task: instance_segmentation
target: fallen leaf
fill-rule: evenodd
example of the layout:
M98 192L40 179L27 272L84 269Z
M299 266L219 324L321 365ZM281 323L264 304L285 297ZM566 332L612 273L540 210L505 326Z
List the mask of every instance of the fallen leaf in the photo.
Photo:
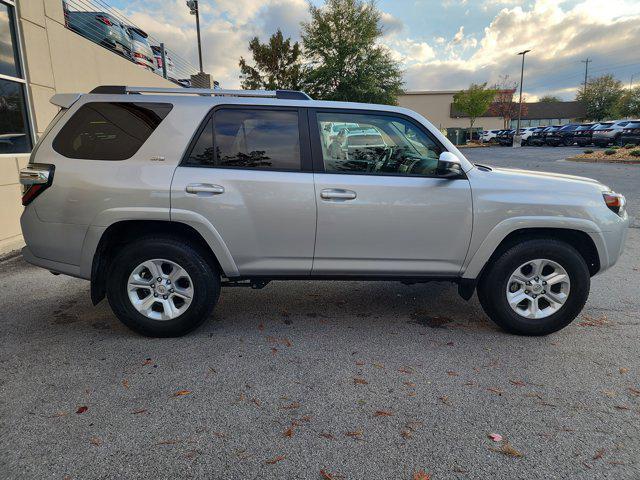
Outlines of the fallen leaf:
M252 403L259 407L261 406L261 404L260 400L256 398L252 398L251 403Z
M449 405L450 407L451 403L449 400L448 396L444 395L446 396L443 396L439 397L439 399L443 404L448 405Z
M284 410L292 410L300 408L301 404L298 402L293 402L293 403L280 407Z
M616 396L616 393L614 391L608 390L604 390L602 391L607 397L612 398Z
M179 441L180 440L171 439L169 440L164 440L157 443L155 444L158 445L174 445L178 443Z
M513 447L511 446L509 442L505 441L499 448L489 447L489 450L513 457L523 457L523 454Z
M320 474L324 480L337 480L335 476L329 473L322 469L320 470Z
M378 410L374 413L374 417L379 417L384 416L386 417L393 416L393 413L389 411L383 410Z
M286 338L284 338L283 340L282 338L282 342L286 347L290 347L292 346L292 342Z
M403 382L404 385L408 387L410 387L412 388L416 386L417 385L413 382L409 381L407 381Z
M497 388L495 388L489 387L491 388L487 388L487 391L494 393L500 396L502 395L503 391Z
M430 480L431 478L432 477L423 470L419 470L413 474L413 480Z
M516 386L524 386L527 384L521 380L509 380L510 383Z
M495 442L501 442L503 439L502 435L501 435L497 433L491 433L487 435L489 436L488 437Z
M459 373L455 371L447 371L447 375L452 376L459 376Z
M368 384L368 381L364 380L366 379L358 378L354 378L353 380L355 385L356 384L364 385Z
M409 430L402 430L401 433L400 433L403 438L407 439L412 437L412 432Z
M290 427L282 433L285 437L289 437L290 438L293 436L294 432L293 427Z
M56 418L63 417L68 415L67 412L61 411L59 411L50 417L52 418Z
M265 463L271 465L272 465L285 459L285 457L281 455L277 456L272 459L266 461Z
M333 440L336 438L330 433L326 432L322 432L321 434L320 432L320 436L327 439Z
M190 390L179 390L172 395L175 397L177 397L189 395L192 393Z
M278 351L278 349L274 347L273 348L272 346L271 351L274 356Z
M619 373L621 374L625 374L628 373L629 369L623 367L619 369Z
M592 317L588 315L583 315L584 321L577 322L579 326L599 327L608 325L609 323L608 319L607 319L606 315L602 315L601 317L597 318Z
M603 456L606 450L603 448L597 450L592 458L594 460L601 459Z
M95 436L92 436L90 440L90 443L95 446L101 446L103 442L102 441L99 437Z
M640 396L640 389L632 388L634 387L629 387L628 389L630 393L634 396Z
M222 432L217 432L215 431L211 433L218 438L225 438L226 436L226 434Z
M143 363L142 365L145 366L152 364L152 360L151 358L147 358Z
M373 363L372 366L379 369L383 369L385 368L383 364L377 363Z
M613 407L619 410L630 410L630 407L623 405L617 405Z
M357 361L355 362L357 366L361 366L365 365L365 362L361 361Z
M88 407L86 406L81 406L77 409L76 413L79 414L81 414L87 411L88 409Z
M141 414L147 412L147 409L137 409L139 410L135 410L130 413L134 414Z
M122 379L122 384L125 389L128 389L129 388L129 384L128 380L124 379L123 381Z
M345 435L354 438L361 438L363 434L363 431L361 430L357 430L359 431L354 431L346 432Z
M407 392L406 396L410 397L414 397L416 396L416 392L412 391L408 392Z
M398 370L400 373L407 374L412 374L414 373L413 369L412 369L408 367L402 367Z

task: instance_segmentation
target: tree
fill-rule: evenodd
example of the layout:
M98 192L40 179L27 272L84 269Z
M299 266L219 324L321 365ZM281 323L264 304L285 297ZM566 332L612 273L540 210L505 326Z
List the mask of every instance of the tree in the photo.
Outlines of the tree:
M251 67L242 56L239 62L241 73L242 85L243 89L265 89L269 90L282 89L299 90L302 86L302 65L301 58L302 52L298 42L292 43L290 38L285 38L279 29L270 37L269 42L262 44L256 36L249 43L249 49L252 54L255 65Z
M514 102L513 97L519 83L510 81L509 75L500 76L500 81L493 87L496 93L495 98L489 109L490 114L500 116L503 120L503 128L508 128L513 117L517 117L519 109L519 102ZM523 95L522 115L526 115L528 111L525 101L525 97Z
M619 115L625 117L640 118L640 87L635 87L624 92L619 99L617 107L617 111Z
M306 90L316 99L391 104L396 104L398 95L402 93L402 72L397 62L392 59L389 50L378 43L382 35L382 30L380 24L381 14L373 1L353 0L327 0L325 6L317 7L309 3L310 21L302 23L302 37L305 53L309 68L306 78Z
M586 87L578 92L576 99L584 104L587 117L593 120L599 121L605 118L609 118L615 115L615 111L623 91L621 82L613 77L610 73L594 79L589 79Z
M545 95L539 99L539 102L544 103L558 103L562 101L559 97L552 95Z
M472 130L476 119L486 112L492 103L496 95L496 90L486 88L486 82L482 84L471 84L468 90L461 91L455 94L453 98L453 105L455 109L467 115L470 123L469 130L469 139L472 139Z

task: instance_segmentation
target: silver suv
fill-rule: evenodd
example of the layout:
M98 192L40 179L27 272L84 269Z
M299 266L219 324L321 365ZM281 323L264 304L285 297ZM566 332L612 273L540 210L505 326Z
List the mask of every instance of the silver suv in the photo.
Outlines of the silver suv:
M591 277L615 264L622 250L629 222L624 197L594 180L573 176L493 168L472 164L427 120L411 110L391 106L315 101L300 92L278 92L106 87L85 94L60 94L51 99L61 110L33 150L29 165L21 173L24 210L21 220L25 240L24 259L52 271L90 280L92 301L97 304L106 296L117 318L136 331L148 336L178 336L198 327L211 314L222 286L264 287L269 281L309 279L391 280L409 283L443 280L457 283L460 295L468 300L476 289L484 310L501 327L517 334L542 335L562 329L578 315L587 300Z

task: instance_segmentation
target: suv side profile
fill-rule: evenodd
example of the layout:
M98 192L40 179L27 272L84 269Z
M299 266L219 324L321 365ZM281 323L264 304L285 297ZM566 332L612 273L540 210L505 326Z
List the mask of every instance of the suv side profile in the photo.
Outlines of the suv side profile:
M622 250L629 223L624 197L594 180L566 175L494 168L471 164L429 121L412 110L391 106L310 100L303 92L164 89L106 86L85 94L58 94L51 99L61 110L39 141L20 177L24 190L21 223L26 245L22 252L27 261L52 271L90 280L94 305L106 296L116 316L133 330L148 336L180 336L198 327L211 313L223 286L265 287L270 281L307 279L388 280L415 283L435 280L457 282L459 294L468 301L475 291L486 314L507 331L525 335L546 335L567 326L580 312L588 297L591 277L614 265Z

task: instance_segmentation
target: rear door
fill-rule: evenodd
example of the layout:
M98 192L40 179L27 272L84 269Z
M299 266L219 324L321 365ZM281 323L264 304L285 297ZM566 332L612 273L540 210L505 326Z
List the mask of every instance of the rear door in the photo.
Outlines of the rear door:
M174 176L171 195L172 213L182 211L194 212L206 219L222 238L235 262L241 275L307 275L311 272L316 226L316 206L306 116L304 109L266 106L224 105L215 108L205 119Z
M363 111L323 109L310 111L310 119L318 212L315 255L312 273L316 275L377 276L453 276L459 273L469 245L472 225L472 209L470 185L466 178L446 179L439 177L436 170L438 158L444 147L422 126L402 115ZM331 130L332 124L357 124L327 141L322 132Z

